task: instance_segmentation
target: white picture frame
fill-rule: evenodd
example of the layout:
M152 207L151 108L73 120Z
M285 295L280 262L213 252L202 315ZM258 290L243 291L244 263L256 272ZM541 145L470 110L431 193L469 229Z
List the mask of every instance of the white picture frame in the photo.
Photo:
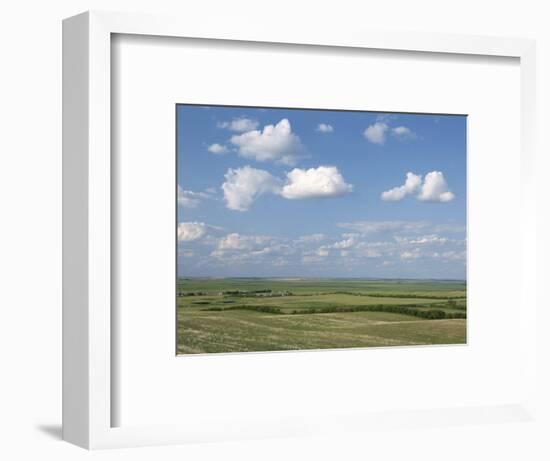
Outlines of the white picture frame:
M200 38L257 43L301 44L315 47L367 48L388 51L518 57L521 71L521 309L522 309L522 328L530 339L521 344L523 356L527 364L527 378L535 386L536 316L535 288L536 239L535 239L535 205L534 174L535 168L535 42L525 39L438 35L409 32L349 31L348 33L326 31L316 33L309 30L282 30L277 26L247 29L228 25L226 30L211 30L207 24L191 23L185 19L115 13L89 12L67 19L63 23L63 439L87 449L183 443L197 440L235 439L294 433L311 433L311 427L291 427L289 430L273 425L256 430L253 423L222 434L214 432L205 439L190 434L175 424L112 427L111 400L114 390L111 379L120 364L114 360L111 349L111 42L113 34L131 34L141 36ZM466 424L480 418L492 421L522 418L537 407L535 392L526 394L521 404L489 410L481 407L410 415L409 425L429 424L429 420L439 416ZM352 415L335 423L342 427L368 428L374 421ZM320 424L318 431L321 432L330 426Z

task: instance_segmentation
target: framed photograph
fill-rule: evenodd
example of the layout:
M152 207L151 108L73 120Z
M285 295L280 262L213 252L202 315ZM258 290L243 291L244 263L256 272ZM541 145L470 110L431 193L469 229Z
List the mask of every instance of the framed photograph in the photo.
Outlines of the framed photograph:
M245 352L448 344L467 344L466 232L466 116L200 105L179 104L176 108L178 233L177 264L177 354Z
M534 207L534 44L529 40L368 31L342 32L242 28L236 24L221 32L181 19L93 12L64 20L63 203L63 304L63 439L86 448L98 448L258 438L352 430L369 431L378 424L405 430L446 420L446 426L523 420L536 417L535 374L536 335Z

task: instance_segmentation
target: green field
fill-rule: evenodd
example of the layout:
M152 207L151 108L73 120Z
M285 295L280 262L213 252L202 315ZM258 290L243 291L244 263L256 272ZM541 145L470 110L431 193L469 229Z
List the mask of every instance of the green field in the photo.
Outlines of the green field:
M217 279L181 278L177 285L177 349L180 354L268 351L438 344L462 344L466 342L466 283L459 281L413 280L315 279L265 279L257 278Z

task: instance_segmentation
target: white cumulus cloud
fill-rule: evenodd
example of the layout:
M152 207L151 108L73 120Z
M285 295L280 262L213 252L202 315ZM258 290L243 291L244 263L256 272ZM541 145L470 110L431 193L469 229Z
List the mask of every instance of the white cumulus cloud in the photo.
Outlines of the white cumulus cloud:
M299 159L305 155L305 149L301 143L300 138L292 132L292 128L288 119L283 119L275 125L265 125L262 131L258 130L248 131L239 135L235 135L231 137L231 143L237 146L239 155L245 158L252 159L261 162L271 161L291 166L296 164Z
M193 241L198 240L206 235L207 231L207 227L205 223L201 222L183 222L178 224L178 241Z
M329 124L323 123L321 123L317 126L316 131L323 133L331 133L334 131L333 127Z
M321 166L316 168L304 169L295 168L287 174L287 181L281 191L281 195L287 199L296 199L330 197L342 195L353 191L353 186L346 183L343 177L335 166Z
M448 202L454 199L454 195L449 189L446 181L442 172L438 171L433 171L426 174L424 178L411 172L407 172L405 182L403 185L395 187L389 190L382 192L381 199L388 201L400 201L408 195L416 194L416 198L421 201Z
M423 201L448 202L454 199L454 195L448 188L447 183L442 172L438 171L432 171L425 176L418 199Z
M411 172L407 172L406 177L405 183L401 186L395 187L387 191L384 191L381 195L382 200L389 201L397 201L403 199L406 195L411 194L415 192L420 188L422 183L422 179L420 175L417 175Z
M220 128L227 129L231 131L240 132L244 132L254 130L258 127L259 123L257 120L252 119L244 117L239 117L241 118L236 118L230 121L221 122L216 125Z
M248 166L235 169L229 169L225 175L225 181L221 186L224 194L224 198L227 208L238 211L247 211L253 204L256 198L266 193L277 193L280 189L280 181L265 170L257 169Z
M228 152L228 148L226 146L216 143L212 143L214 144L209 145L207 149L210 152L216 154L223 154Z
M325 198L339 196L351 192L353 188L352 184L347 184L337 168L333 166L322 166L305 170L296 168L288 173L285 181L278 178L263 170L247 166L236 169L229 169L225 175L225 181L221 187L224 193L224 198L227 208L239 211L248 211L256 199L262 195L269 193L291 200L298 199Z
M383 145L386 140L386 135L389 129L389 127L385 122L379 121L372 125L368 126L363 133L366 139L370 142L376 144Z

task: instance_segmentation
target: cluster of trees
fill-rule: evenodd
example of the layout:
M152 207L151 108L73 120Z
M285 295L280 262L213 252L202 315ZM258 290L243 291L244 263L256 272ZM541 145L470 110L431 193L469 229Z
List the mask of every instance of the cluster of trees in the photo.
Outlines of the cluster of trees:
M177 293L178 297L195 296L202 296L207 295L207 293L199 291L195 292L179 292Z

